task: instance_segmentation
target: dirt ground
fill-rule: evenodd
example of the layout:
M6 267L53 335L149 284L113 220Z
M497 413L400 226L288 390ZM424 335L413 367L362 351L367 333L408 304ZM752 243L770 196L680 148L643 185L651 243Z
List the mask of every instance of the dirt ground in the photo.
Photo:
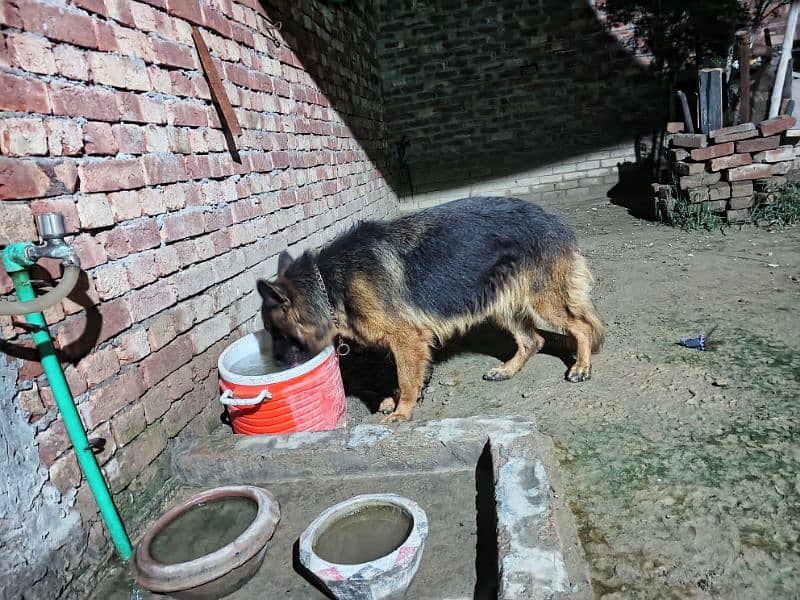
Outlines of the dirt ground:
M796 598L800 596L800 357L800 227L776 231L748 228L709 233L688 233L634 218L624 208L600 200L553 204L549 209L562 214L575 229L597 281L593 298L608 329L607 344L595 358L592 381L574 385L563 380L568 360L561 337L547 336L547 345L515 378L502 382L484 382L480 376L511 350L511 340L486 329L450 344L440 354L415 419L434 419L475 415L519 415L536 421L556 445L567 498L576 517L598 598ZM675 345L678 338L696 335L716 325L717 350L702 352ZM357 405L353 415L356 419L379 420Z

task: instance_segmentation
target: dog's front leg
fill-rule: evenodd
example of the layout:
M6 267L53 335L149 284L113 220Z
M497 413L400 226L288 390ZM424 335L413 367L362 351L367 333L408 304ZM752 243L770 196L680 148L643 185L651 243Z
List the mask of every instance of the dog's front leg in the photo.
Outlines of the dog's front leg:
M395 360L400 391L400 396L394 411L381 422L386 423L410 420L421 392L431 356L430 342L433 337L415 329L396 336L390 345Z

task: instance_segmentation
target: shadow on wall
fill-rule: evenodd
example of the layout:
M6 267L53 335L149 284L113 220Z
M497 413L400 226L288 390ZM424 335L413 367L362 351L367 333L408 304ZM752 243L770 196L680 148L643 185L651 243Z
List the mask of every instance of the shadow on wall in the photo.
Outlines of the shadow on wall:
M470 2L464 0L444 3L413 0L380 0L379 9L378 59L381 69L387 128L394 147L407 138L406 159L416 191L420 192L512 174L628 140L659 125L666 106L655 77L607 32L588 0L568 2L561 0Z
M85 317L70 320L55 330L51 328L50 335L56 337L54 344L60 361L75 364L90 353L97 344L110 336L103 328L104 318L102 313L103 307L95 305L95 301L91 296L91 286L86 272L82 271L75 286L68 296L69 304L76 307L76 312L80 312ZM58 268L54 266L58 261L45 259L31 269L31 283L39 296L53 288L61 277ZM0 352L12 357L21 359L32 365L40 363L40 354L30 338L26 338L24 342L10 342L0 339ZM14 317L13 321L16 326L29 332L33 332L35 327L27 322L24 317ZM41 372L37 365L36 370Z
M261 0L268 17L282 26L280 33L286 45L276 51L283 60L292 53L313 78L316 85L399 195L407 195L413 182L415 192L435 190L517 173L631 139L638 133L649 132L662 121L665 105L655 77L610 35L587 0L578 3L559 0L426 2L419 0L338 2ZM308 22L323 23L323 27L307 28Z
M267 16L274 24L280 22L280 35L284 42L274 51L282 61L292 64L296 59L311 76L324 98L343 120L342 126L347 127L387 182L392 183L389 164L378 65L376 57L376 7L368 0L356 0L345 2L324 2L312 0L259 0ZM327 123L313 114L296 114L295 133L310 133L342 138L342 132L328 130ZM318 103L320 98L311 98L311 102Z

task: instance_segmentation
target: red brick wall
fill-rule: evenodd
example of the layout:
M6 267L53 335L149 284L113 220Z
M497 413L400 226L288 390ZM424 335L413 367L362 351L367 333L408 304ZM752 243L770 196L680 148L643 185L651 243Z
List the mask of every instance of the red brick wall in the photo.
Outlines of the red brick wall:
M205 429L219 423L215 361L228 341L252 329L259 302L253 290L255 278L274 275L278 251L316 247L359 219L384 217L395 211L396 199L383 177L385 144L380 93L374 54L374 19L367 3L349 3L335 11L318 2L262 3L258 0L77 0L66 1L0 0L0 244L35 239L34 214L62 211L87 276L72 297L45 315L61 352L71 361L65 371L90 435L106 438L106 449L99 457L125 516L129 518L161 487L166 474L164 450L184 429ZM10 342L8 353L25 359L16 396L34 425L41 459L68 504L76 500L84 516L94 520L95 508L79 479L79 472L40 367L29 347L28 335L0 316L0 338ZM238 145L241 164L232 159L191 38L191 24L199 24L243 129ZM298 58L298 41L312 41L325 52ZM0 294L11 295L10 280L1 272ZM280 32L271 24L282 19ZM57 265L45 265L57 276Z
M608 32L589 3L558 0L473 2L461 0L446 2L416 2L412 0L382 0L379 4L378 54L386 109L384 113L393 148L406 140L405 160L415 194L445 191L462 186L465 181L478 183L511 176L621 143L658 128L665 105L653 75ZM399 194L410 197L411 185L398 183Z

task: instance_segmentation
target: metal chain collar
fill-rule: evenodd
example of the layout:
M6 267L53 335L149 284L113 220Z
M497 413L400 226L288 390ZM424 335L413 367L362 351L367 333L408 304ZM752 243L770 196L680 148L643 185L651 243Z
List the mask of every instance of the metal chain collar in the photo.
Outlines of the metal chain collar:
M313 266L318 285L322 293L325 303L327 307L333 324L338 330L341 326L337 315L330 301L326 287L320 271L316 263L314 263ZM339 356L346 356L350 351L349 345L343 341L341 335L336 335L336 351Z

